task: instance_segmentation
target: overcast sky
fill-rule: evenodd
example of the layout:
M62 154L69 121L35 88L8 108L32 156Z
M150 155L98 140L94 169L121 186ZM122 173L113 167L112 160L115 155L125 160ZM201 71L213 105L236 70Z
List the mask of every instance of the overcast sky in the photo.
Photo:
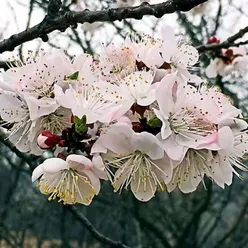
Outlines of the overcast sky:
M12 34L22 31L26 28L29 8L29 0L0 0L1 13L0 18L0 29L4 31L4 38L8 38ZM247 25L248 21L248 0L236 0L235 2L236 8L232 7L228 4L228 0L222 0L224 6L223 11L227 15L224 22L220 25L223 27L218 35L223 40L240 29ZM32 15L31 22L31 26L32 26L40 22L44 17L45 13L40 9L36 7ZM149 24L152 18L145 18L144 21L135 21L137 30L145 32L149 32ZM219 0L210 0L208 7L203 11L207 11L209 15L215 15L217 8ZM173 26L177 26L176 19L176 14L171 14L169 15L165 15L164 19L166 23ZM36 42L30 42L24 45L24 51L35 48L37 44ZM100 35L99 44L104 40L104 36L109 35L105 32ZM9 53L5 53L2 57L10 57ZM76 47L73 53L81 52ZM64 43L68 41L60 39L59 42ZM161 0L152 0L152 2L161 2ZM239 8L243 12L247 11L247 13L240 13ZM198 18L196 15L195 19L196 23ZM42 47L46 49L46 43ZM155 18L152 19L155 21Z

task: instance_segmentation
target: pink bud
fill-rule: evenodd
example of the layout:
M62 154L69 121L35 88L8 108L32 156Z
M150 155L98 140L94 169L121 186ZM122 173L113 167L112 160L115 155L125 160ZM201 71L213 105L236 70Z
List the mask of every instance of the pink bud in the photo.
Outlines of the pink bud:
M53 147L59 143L60 141L60 137L57 135L52 134L50 131L45 131L43 132L38 136L37 141L39 147L43 149L48 149Z
M208 44L220 43L220 40L215 36L213 36L208 39Z
M61 140L60 139L59 146L64 147L65 147L65 142L66 144L65 140Z

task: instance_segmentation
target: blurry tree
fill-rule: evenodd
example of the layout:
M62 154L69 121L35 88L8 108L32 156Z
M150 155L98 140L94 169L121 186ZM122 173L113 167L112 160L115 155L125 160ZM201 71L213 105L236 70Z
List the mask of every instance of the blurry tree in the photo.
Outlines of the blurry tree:
M78 206L70 207L47 201L47 198L31 187L30 172L44 159L21 153L5 139L4 133L0 134L0 155L1 159L0 174L0 247L26 248L30 247L45 248L59 247L90 248L104 247L169 248L243 248L248 247L248 187L247 180L241 181L236 177L231 187L226 187L224 191L206 180L206 189L202 185L195 193L186 195L179 192L170 193L158 193L156 198L147 203L137 202L130 193L114 194L108 183L103 183L100 195L96 197L90 207ZM62 6L60 0L17 0L9 1L1 0L0 4L2 13L7 13L0 17L0 48L1 58L0 67L6 70L8 66L6 61L10 54L5 52L14 50L22 58L30 47L38 53L41 47L47 50L58 48L64 49L71 57L82 50L92 54L99 51L101 43L109 44L113 41L123 41L127 32L143 31L156 34L165 21L174 26L178 33L184 33L186 38L201 52L201 68L205 68L209 63L212 53L217 53L223 48L247 44L248 20L248 0L169 0L156 5L142 4L138 7L124 7L133 1L91 0L63 0ZM217 85L232 99L235 105L241 108L244 116L248 116L247 77L219 77L209 83ZM214 35L222 39L219 44L207 45L208 38ZM2 39L22 30L26 30L7 39ZM203 78L206 72L196 69ZM20 19L25 20L25 25L19 26ZM42 20L37 20L37 16L46 17ZM121 9L110 9L120 5ZM163 15L169 13L175 13L171 15Z

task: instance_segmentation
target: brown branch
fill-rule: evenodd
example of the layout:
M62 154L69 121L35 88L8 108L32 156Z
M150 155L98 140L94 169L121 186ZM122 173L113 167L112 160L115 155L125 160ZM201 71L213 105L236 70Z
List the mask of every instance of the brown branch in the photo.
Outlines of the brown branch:
M233 46L237 47L243 45L248 44L248 40L236 43L235 41L241 38L247 33L248 33L248 26L242 29L237 33L231 36L225 41L218 44L213 44L201 45L197 47L196 47L200 53L201 52L217 50L224 48L228 48Z
M85 226L86 226L87 229L92 235L97 240L103 244L110 246L108 247L119 248L130 248L130 247L123 244L119 241L115 241L105 236L95 229L88 219L74 206L69 206L68 204L67 208L76 218L77 216L77 220Z
M4 144L7 147L20 158L26 163L28 164L31 170L35 170L34 169L37 165L37 161L35 160L39 157L30 154L30 155L23 153L16 148L10 141L5 138L6 135L1 131L0 132L0 143Z
M227 239L233 234L237 227L243 219L245 214L246 214L247 209L248 205L248 201L246 201L246 202L241 210L241 211L236 220L233 224L233 225L227 232L218 242L214 247L214 248L223 247L223 244L226 240Z
M64 11L59 11L61 7L61 0L49 0L48 13L45 17L42 22L29 29L19 33L13 35L8 39L3 40L0 44L0 53L7 51L13 51L15 47L29 41L33 40L37 38L42 38L43 41L48 41L48 34L56 30L65 31L69 26L75 27L78 23L82 24L86 22L92 23L97 22L107 22L120 21L126 19L142 19L146 15L154 16L159 18L166 14L171 13L178 11L188 11L202 3L209 1L207 0L169 0L165 2L158 4L154 4L144 3L138 6L134 7L112 8L112 9L97 11L92 11L86 10L78 12L68 10Z

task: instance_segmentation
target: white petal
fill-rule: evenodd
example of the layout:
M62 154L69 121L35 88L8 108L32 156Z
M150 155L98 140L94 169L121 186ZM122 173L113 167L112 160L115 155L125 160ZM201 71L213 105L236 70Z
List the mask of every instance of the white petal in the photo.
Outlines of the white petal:
M232 131L236 133L243 130L247 129L248 124L247 123L246 121L236 118L227 118L222 120L221 120L219 124L219 128L226 126L229 126L232 130Z
M78 171L83 171L81 170L89 169L87 170L93 169L93 165L91 160L82 155L70 154L72 155L67 156L66 161L69 165L69 167Z
M30 153L31 153L37 156L41 156L44 152L44 150L43 150L37 145L37 141L35 140L31 141L30 142Z
M102 158L99 154L95 154L92 159L93 167L93 172L100 178L106 180L108 180L108 177L106 172L104 163Z
M218 130L218 142L221 149L233 149L234 143L234 135L230 127L226 126L221 128Z
M157 91L156 98L158 102L159 105L159 109L164 118L168 118L170 112L173 112L174 108L173 92L173 88L176 82L176 78L177 79L175 74L168 74L170 75L166 75L160 83L158 88Z
M96 196L100 191L100 188L101 186L99 178L91 171L89 170L84 170L83 173L85 173L88 177L91 183L91 184L96 192L95 191Z
M218 160L214 160L208 167L205 167L209 170L206 170L206 175L213 179L215 183L221 187L222 188L224 188L225 181L223 175L222 171L221 170L219 165L219 161Z
M157 117L162 121L161 134L161 138L164 139L168 138L172 133L172 131L170 127L170 124L167 118L166 120L165 118L159 110L153 109L154 112Z
M13 120L13 117L20 117L27 113L28 113L28 111L24 100L19 97L15 92L7 91L0 89L0 106L1 104L0 112L1 118L6 121L10 121Z
M55 111L59 106L59 105L55 99L50 98L46 98L38 99L30 95L26 95L25 93L24 98L26 101L30 112L30 116L31 120L35 120L42 116L47 115Z
M83 54L78 55L75 59L73 63L73 70L74 68L75 72L77 71L82 72L83 75L85 72L89 72L91 71L91 67L93 62L93 59L91 55L85 53L81 53Z
M217 77L218 73L217 69L216 60L212 60L206 69L205 73L208 78L213 78Z
M188 66L192 66L194 65L198 62L199 56L198 50L192 46L183 44L179 49L182 54L187 55L187 61L188 59L187 64Z
M64 92L63 91L63 90L59 85L55 84L54 86L54 90L55 98L61 106L65 107L66 108L71 108L72 106L72 102L70 101L71 99L66 97Z
M233 168L230 163L225 157L219 156L219 163L220 169L222 173L223 178L226 184L229 186L232 184L233 172L234 169Z
M158 139L160 142L161 146L169 157L171 159L177 161L182 161L183 157L184 158L186 151L187 153L188 148L184 146L177 143L176 138L177 137L173 132L167 139L163 139L162 140L161 135L157 135Z
M20 129L15 133L9 137L9 141L15 145L18 150L24 153L29 152L30 150L30 143L28 139L27 135L23 134L24 129L22 128Z
M131 189L134 195L138 200L146 202L150 200L154 195L156 191L157 187L157 186L154 180L153 179L148 177L146 182L145 184L140 182L139 173L136 172L134 177L131 183Z
M195 83L193 84L198 85L202 83L203 83L203 81L199 76L190 74L190 78L189 76L188 81L190 83Z
M150 158L154 160L163 158L164 156L164 152L162 148L161 148L157 139L154 135L151 134L146 132L141 132L143 133L134 133L131 139L131 144L134 149L137 150L141 151L143 154L147 154Z
M101 143L101 139L102 140L104 139L100 137L102 136L100 136L94 144L91 149L91 154L100 153L107 153L107 149L103 143ZM102 134L100 135L105 135L106 134Z
M88 205L91 203L94 196L94 195L99 193L100 189L100 182L98 178L94 176L95 175L91 172L89 171L85 171L81 173L80 173L83 177L87 176L89 179L90 183L85 183L85 181L79 178L77 182L78 191L75 194L76 202L86 205ZM73 202L70 204L74 204ZM69 204L71 203L66 203ZM93 190L92 188L93 186Z
M173 167L173 163L171 159L169 159L165 154L165 157L161 159L155 160L152 161L156 164L157 167L159 168L156 168L155 165L153 169L158 178L160 178L165 184L169 183L172 177Z
M31 179L33 183L35 181L44 174L43 167L42 163L41 165L37 166L34 170L32 174L32 178Z
M66 170L69 169L69 164L65 161L59 158L51 158L47 159L42 163L43 169L45 173L56 173L62 170Z
M102 145L108 149L109 150L117 154L127 155L133 152L133 148L131 144L131 138L134 133L134 131L126 124L118 123L113 125L107 130L106 134L102 134L99 139Z
M176 38L174 34L173 30L170 26L166 25L164 25L161 31L161 33L163 40L164 43L162 52L162 56L164 60L165 61L169 63L171 62L171 58L174 52L175 53L177 50L177 43Z

